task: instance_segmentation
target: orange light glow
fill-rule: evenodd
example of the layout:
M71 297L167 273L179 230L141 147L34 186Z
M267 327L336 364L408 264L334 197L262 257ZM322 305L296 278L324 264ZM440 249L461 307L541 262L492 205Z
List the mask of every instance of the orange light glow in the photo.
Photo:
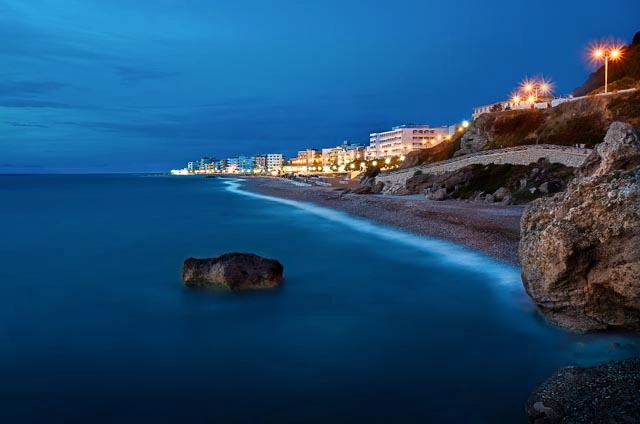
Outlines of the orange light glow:
M623 54L623 46L619 44L614 44L611 43L607 44L603 44L595 45L591 50L591 56L592 60L597 61L604 59L617 60L621 58Z

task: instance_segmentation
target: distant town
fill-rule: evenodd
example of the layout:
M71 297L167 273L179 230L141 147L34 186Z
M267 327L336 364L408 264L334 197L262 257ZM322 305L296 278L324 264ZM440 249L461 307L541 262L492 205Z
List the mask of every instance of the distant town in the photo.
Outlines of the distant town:
M396 126L387 131L369 134L369 144L365 145L346 141L339 145L325 148L309 148L298 151L296 158L287 158L281 153L258 154L253 156L240 156L221 159L210 157L204 157L188 162L185 168L171 170L172 175L240 174L249 175L299 175L322 174L326 175L345 174L357 174L372 166L380 167L384 170L398 167L408 154L419 150L430 149L440 144L453 140L455 136L465 132L471 123L465 120L460 123L437 127L409 124ZM510 99L474 108L473 116L474 120L483 114L510 110L543 109L555 107L563 103L577 100L587 97L559 96L552 96L552 84L543 78L536 80L524 80ZM600 96L613 94L606 91L595 95ZM636 90L632 88L627 90L619 90L619 93Z

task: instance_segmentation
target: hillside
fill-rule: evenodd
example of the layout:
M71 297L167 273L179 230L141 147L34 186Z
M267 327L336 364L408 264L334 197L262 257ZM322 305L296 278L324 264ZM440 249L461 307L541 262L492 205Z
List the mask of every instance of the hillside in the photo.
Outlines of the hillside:
M619 93L608 96L590 96L586 98L562 104L553 108L542 110L518 110L489 113L482 115L474 121L461 140L461 149L463 153L532 144L551 144L571 146L580 145L590 148L602 140L611 122L616 121L627 122L640 129L640 90L628 93Z
M633 38L632 43L623 49L623 60L614 62L610 62L609 67L608 81L610 90L629 88L636 85L640 79L640 31ZM602 92L604 85L604 64L590 75L586 82L575 90L573 96L582 96L591 93Z

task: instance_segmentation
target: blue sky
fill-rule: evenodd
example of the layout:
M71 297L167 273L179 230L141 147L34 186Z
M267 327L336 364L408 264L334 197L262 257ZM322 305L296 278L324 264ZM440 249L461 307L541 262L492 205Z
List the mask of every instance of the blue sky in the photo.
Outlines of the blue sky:
M292 156L299 148L335 146L345 140L367 143L369 133L403 123L450 124L469 117L474 106L504 99L525 76L543 75L553 79L557 93L568 93L581 84L592 69L585 59L587 45L594 40L611 37L628 43L640 26L640 4L637 0L529 2L464 0L443 2L397 0L393 2L349 1L161 0L0 0L0 172L77 172L162 171L182 166L189 158L279 152Z

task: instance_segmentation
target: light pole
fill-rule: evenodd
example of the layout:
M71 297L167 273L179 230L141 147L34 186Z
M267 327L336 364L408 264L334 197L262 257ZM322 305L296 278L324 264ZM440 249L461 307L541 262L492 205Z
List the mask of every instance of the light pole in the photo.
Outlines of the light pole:
M609 59L615 61L621 57L621 49L617 47L613 46L600 46L595 48L592 52L592 57L596 60L600 60L604 59L605 65L605 84L604 93L608 93L608 65Z
M542 78L538 80L524 80L521 85L522 90L527 96L529 100L537 101L539 94L545 95L550 93L552 89L551 83L548 81Z

